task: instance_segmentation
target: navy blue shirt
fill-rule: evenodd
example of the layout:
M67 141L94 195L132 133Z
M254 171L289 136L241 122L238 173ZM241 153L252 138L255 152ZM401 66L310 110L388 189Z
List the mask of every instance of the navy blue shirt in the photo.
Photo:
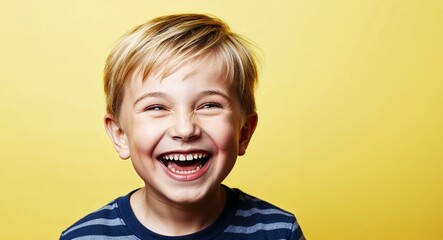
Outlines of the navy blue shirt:
M122 239L147 240L186 240L233 239L256 240L267 239L271 240L292 239L298 240L305 239L294 215L279 208L271 204L246 194L239 190L226 187L227 191L227 201L221 216L210 226L198 232L192 234L181 236L166 236L160 235L151 231L142 225L135 216L130 205L130 197L133 192L125 196L116 199L100 209L88 215L80 220L63 232L60 238L62 240L87 240L91 239L98 240L118 240Z

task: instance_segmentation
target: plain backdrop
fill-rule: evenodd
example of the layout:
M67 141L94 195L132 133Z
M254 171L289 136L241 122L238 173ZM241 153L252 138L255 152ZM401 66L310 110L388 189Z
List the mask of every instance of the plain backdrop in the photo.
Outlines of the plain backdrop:
M1 145L0 176L0 239L57 239L61 231L86 214L142 185L129 162L119 159L104 131L103 118L105 111L102 84L102 71L107 54L117 39L131 28L152 18L166 14L192 12L213 14L227 21L233 30L250 38L261 48L264 58L260 85L257 92L259 124L246 156L239 158L235 168L225 183L271 202L296 214L307 238L332 240L357 239L443 239L443 1L423 0L296 0L261 1L241 0L210 1L206 0L129 0L125 1L109 0L44 0L38 1L0 0L0 141Z

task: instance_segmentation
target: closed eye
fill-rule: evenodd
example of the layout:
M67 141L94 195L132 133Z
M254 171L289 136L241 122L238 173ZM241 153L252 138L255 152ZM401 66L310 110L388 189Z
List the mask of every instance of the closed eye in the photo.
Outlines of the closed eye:
M214 103L210 102L211 103L206 103L201 105L200 109L209 109L218 108L222 108L222 105L218 103Z
M197 110L198 113L203 115L210 116L214 116L219 114L223 111L224 107L222 104L214 102L206 102L208 103L201 104Z
M166 110L166 108L164 106L160 105L151 105L149 106L148 106L143 110L148 111L159 111Z

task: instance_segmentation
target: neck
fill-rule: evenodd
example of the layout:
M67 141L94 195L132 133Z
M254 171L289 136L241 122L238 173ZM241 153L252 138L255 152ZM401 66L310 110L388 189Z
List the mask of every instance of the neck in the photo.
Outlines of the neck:
M145 187L140 189L131 196L130 202L136 217L145 227L154 232L162 235L171 236L177 236L191 234L202 230L216 221L223 211L226 201L226 190L221 186L196 203L177 203L160 199L153 194Z

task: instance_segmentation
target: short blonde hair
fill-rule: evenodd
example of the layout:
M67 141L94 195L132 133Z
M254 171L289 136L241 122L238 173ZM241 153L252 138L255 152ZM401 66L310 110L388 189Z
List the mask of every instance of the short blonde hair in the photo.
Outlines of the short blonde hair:
M231 31L228 25L216 17L200 14L177 14L156 18L135 28L128 33L121 37L107 59L104 74L104 88L106 96L107 112L112 115L118 122L120 109L123 100L125 83L137 72L142 73L144 81L154 71L162 69L162 78L172 73L185 64L195 61L211 54L215 55L222 64L221 68L227 79L236 88L242 112L246 116L256 111L254 92L258 79L258 61L256 53L253 49L254 45L241 36Z

